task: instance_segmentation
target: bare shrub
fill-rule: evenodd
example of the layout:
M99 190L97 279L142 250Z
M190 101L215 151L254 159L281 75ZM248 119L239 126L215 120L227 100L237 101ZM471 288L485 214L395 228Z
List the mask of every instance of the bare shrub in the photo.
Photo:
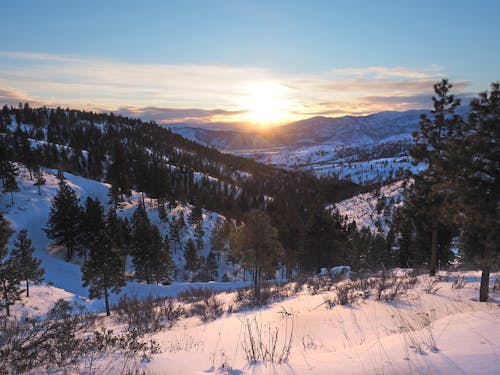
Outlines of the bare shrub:
M269 324L263 324L255 318L251 319L246 318L242 322L244 326L244 337L242 346L246 359L249 363L254 363L258 361L273 363L280 363L287 362L291 352L294 329L294 325L293 314L285 317L285 324L284 331L280 332L280 328L276 326L273 327Z
M132 358L140 360L147 358L151 355L159 352L159 346L153 341L145 342L135 333L129 333L122 335L115 335L112 330L91 331L94 325L95 316L78 311L73 305L61 300L57 302L48 314L46 320L27 319L23 321L11 320L0 333L0 361L2 365L0 369L0 374L23 373L34 371L47 373L62 369L66 373L96 373L96 361L108 355L121 359L125 359L123 370L134 368Z
M463 289L465 286L465 277L463 276L458 278L457 278L453 280L452 287L452 289Z
M440 288L438 285L440 281L437 279L430 278L427 283L423 288L423 291L428 294L435 294Z
M114 308L118 315L118 321L127 324L127 328L129 332L136 332L140 335L157 332L161 330L164 326L172 327L175 323L184 313L184 309L179 305L174 303L173 299L154 298L150 295L142 299L133 296L123 295Z
M187 303L192 303L201 301L206 299L215 294L214 290L208 287L204 287L200 286L201 287L191 287L182 291L178 293L177 300Z
M351 282L346 282L348 283L338 284L335 289L336 291L336 295L335 302L340 305L344 306L345 305L350 305L356 302L357 300L357 296L354 292L353 285Z
M307 281L308 290L311 295L315 295L321 292L327 291L331 291L333 289L334 285L341 281L345 279L345 275L339 274L327 274L325 275L310 277Z
M210 295L212 296L207 297L201 302L194 303L191 309L191 315L199 316L202 322L206 323L214 320L221 316L223 312L223 304L221 300L214 294Z
M497 277L491 288L492 290L492 292L500 292L500 278Z
M406 342L409 348L420 354L426 354L427 349L433 352L438 352L437 341L434 335L433 330L432 323L434 319L433 314L421 311L414 315L397 312L393 317L394 320L398 328L399 332L403 333Z

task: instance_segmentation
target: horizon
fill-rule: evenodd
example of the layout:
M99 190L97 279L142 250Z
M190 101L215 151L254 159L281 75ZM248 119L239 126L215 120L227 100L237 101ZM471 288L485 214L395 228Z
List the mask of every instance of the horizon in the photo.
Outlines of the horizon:
M0 103L10 105L25 101L34 106L63 107L114 113L169 124L184 122L210 128L210 124L235 124L252 130L263 129L317 116L332 117L368 115L384 111L401 111L431 108L432 84L446 77L454 84L454 94L467 99L489 88L490 83L498 79L495 62L500 60L500 52L493 47L500 28L494 17L500 10L500 2L486 1L479 7L464 1L424 1L417 4L402 4L389 1L316 2L312 5L294 1L253 2L249 3L219 0L208 3L193 0L184 2L117 2L77 1L69 4L59 1L44 4L33 1L18 3L12 1L4 5L5 14L20 15L29 26L18 27L18 17L8 17L0 26L6 38L0 51ZM442 23L444 19L448 22L442 35L435 33L433 25Z

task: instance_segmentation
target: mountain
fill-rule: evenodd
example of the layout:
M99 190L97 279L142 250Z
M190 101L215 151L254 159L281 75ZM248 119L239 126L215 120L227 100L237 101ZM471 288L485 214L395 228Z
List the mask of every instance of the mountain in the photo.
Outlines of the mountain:
M262 132L263 131L221 130L212 130L205 128L201 129L193 126L173 126L172 131L197 142L220 149L232 151L256 148L289 147L297 147L318 145L323 144L340 145L364 144L403 139L408 139L413 131L417 130L421 114L429 112L425 110L412 110L403 112L387 111L365 116L347 116L335 118L318 116L298 121Z
M365 116L347 116L335 118L318 116L298 121L263 132L234 130L214 130L185 127L174 128L173 131L197 142L231 153L247 157L263 163L293 171L300 171L310 173L316 176L328 176L350 180L358 184L386 183L398 179L405 169L416 171L426 167L422 165L414 166L409 155L409 148L412 142L412 133L418 130L421 114L433 115L427 110L410 110L405 112L389 111L381 112ZM469 111L469 106L462 106L457 109L458 114L465 117Z

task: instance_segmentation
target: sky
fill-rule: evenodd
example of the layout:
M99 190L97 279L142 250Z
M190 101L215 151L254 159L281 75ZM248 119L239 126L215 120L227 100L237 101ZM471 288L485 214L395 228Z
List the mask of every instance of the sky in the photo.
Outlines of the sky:
M469 97L487 89L490 83L500 79L500 1L438 0L429 1L379 0L276 1L200 0L167 1L27 0L22 1L2 1L0 59L0 104L16 105L20 101L32 104L114 112L164 123L181 122L211 124L231 122L256 127L265 127L314 116L364 115L381 111L429 108L431 104L432 84L447 77L454 83L457 96Z

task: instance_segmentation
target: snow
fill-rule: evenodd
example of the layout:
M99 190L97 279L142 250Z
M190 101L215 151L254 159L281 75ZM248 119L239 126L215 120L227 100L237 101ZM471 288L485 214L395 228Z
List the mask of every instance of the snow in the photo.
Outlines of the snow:
M417 284L396 302L381 302L370 298L345 306L336 305L329 309L323 302L329 298L336 292L326 291L311 295L305 288L285 299L258 309L227 312L215 321L204 323L196 316L184 316L174 326L149 336L160 344L161 352L142 365L148 373L189 375L206 373L225 374L441 374L497 374L500 362L499 292L492 292L492 301L488 303L477 303L479 281L467 281L463 289L453 289L450 281L440 282L436 294L426 294L422 289L430 279L426 276L419 276ZM292 334L290 357L286 363L248 362L245 356L244 343L248 341L248 323L252 328L260 327L264 346L268 343L268 333L278 331L277 351L282 350L285 338ZM33 287L33 297L14 307L16 314L29 313L44 314L53 300L71 297L65 292L52 286ZM477 280L480 275L476 270L463 273L441 274L451 280L463 275L466 280ZM234 303L235 293L224 293L216 296L224 302L225 308ZM101 325L116 329L120 327L113 316L102 317Z
M44 170L44 177L47 183L42 186L40 196L37 187L33 185L34 181L29 179L29 173L24 167L20 167L20 175L17 179L20 192L14 192L14 206L10 206L10 194L0 194L0 210L9 221L13 230L17 231L26 228L35 248L35 256L42 260L42 266L45 270L45 282L78 296L78 300L85 299L88 295L88 289L82 286L80 264L65 262L61 249L51 247L44 231L48 218L52 199L58 190L58 182L55 170ZM120 294L111 294L110 302L116 303L122 294L144 296L150 294L154 296L173 297L183 290L196 284L181 282L183 274L179 273L177 283L167 286L160 286L129 282ZM82 205L88 197L100 200L105 206L109 199L109 185L65 172L65 177L69 185L77 194ZM204 227L204 246L199 253L206 257L210 250L210 234L212 226L219 220L224 220L224 216L203 209ZM158 226L163 236L169 231L170 223L160 221L157 209L151 209L151 203L146 198L146 206L151 222ZM140 199L140 193L134 191L131 198L118 213L122 217L131 217ZM249 284L237 279L232 282L218 282L210 283L208 287L218 290L232 290ZM176 217L183 211L186 222L193 206L179 205L169 213L170 218ZM185 261L181 250L173 253L173 259L179 269L183 269ZM90 310L101 311L104 305L103 300L95 300L87 303ZM222 262L219 268L219 279L226 273L231 273L231 267ZM195 237L191 226L185 233L183 241ZM10 241L11 246L16 237L16 233L11 236Z
M388 233L387 220L390 220L391 215L385 215L387 206L390 212L402 204L402 195L405 181L401 180L382 187L378 190L367 193L357 195L351 198L336 203L334 207L342 217L347 216L349 222L356 221L358 228L365 227L370 229L374 233L378 232L377 223L378 222L383 233ZM377 205L382 198L385 207L380 211L377 210Z
M439 273L439 288L435 294L428 294L423 290L430 278L421 275L415 287L394 302L377 301L372 297L345 306L335 305L328 309L325 300L335 297L335 288L314 294L304 287L297 292L293 283L286 286L289 296L261 308L245 308L231 312L230 306L237 307L236 292L224 292L217 295L224 305L224 314L214 321L203 324L198 316L185 315L172 327L147 336L159 343L161 352L141 364L148 373L189 375L209 373L218 374L421 374L497 374L500 367L500 293L491 291L491 302L481 303L477 302L480 272L469 271L462 273ZM31 295L12 307L14 316L43 316L58 299L62 298L82 306L91 311L103 312L103 300L88 300L86 288L81 287L80 265L62 261L56 251L48 252L49 242L42 229L46 222L51 199L57 190L57 180L52 171L43 175L47 180L40 196L25 170L21 169L22 174L18 180L20 191L14 194L15 206L10 208L10 196L0 195L0 209L5 212L15 231L26 227L36 249L35 255L42 259L46 274L46 284L30 286ZM290 357L285 363L249 362L245 356L244 344L248 342L248 326L252 332L259 328L263 345L267 345L270 333L277 332L277 350L282 351L287 338L291 337ZM219 291L229 291L248 284L240 281L233 282L187 283L176 282L168 287L129 282L122 292L140 297L149 295L175 297L180 291L193 286L209 287ZM107 201L108 185L69 174L65 174L69 183L77 192L82 202L88 195ZM345 213L350 209L360 222L376 205L375 193L365 197L368 205L360 210L354 200L341 202ZM99 324L107 328L124 330L114 316L106 317L101 314ZM400 194L402 181L379 189L386 198ZM131 200L120 214L129 217L141 196L135 191ZM203 211L205 230L221 216L215 213ZM160 222L156 210L149 210L150 219L164 232L169 224ZM465 286L461 289L453 289L451 280L464 276ZM187 218L191 208L187 206L179 206L169 214L176 215L183 211ZM405 276L409 270L397 269L394 274ZM120 296L112 294L110 303L115 304ZM500 277L500 273L494 273L491 280ZM338 267L328 272L338 272Z

